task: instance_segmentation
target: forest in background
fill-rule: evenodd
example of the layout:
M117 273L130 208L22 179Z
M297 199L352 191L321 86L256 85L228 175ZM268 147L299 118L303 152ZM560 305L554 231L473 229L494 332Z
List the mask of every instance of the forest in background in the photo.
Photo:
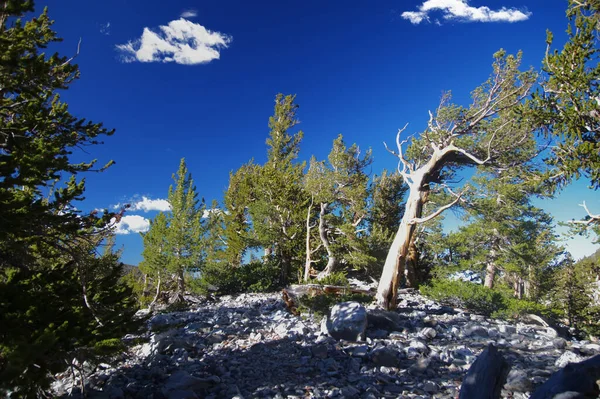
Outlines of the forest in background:
M46 9L37 17L23 21L19 17L34 10L32 1L9 0L0 11L0 91L0 222L0 391L23 397L41 395L48 386L50 373L63 370L67 359L101 358L132 325L132 316L138 307L165 301L174 306L184 301L186 291L218 294L251 291L270 291L301 281L344 286L352 276L379 281L376 301L384 308L394 308L399 287L421 287L426 294L499 317L515 317L522 313L539 313L588 334L598 335L600 312L597 300L600 269L597 255L575 263L557 242L552 217L531 203L537 197L552 197L574 179L587 179L595 191L600 185L600 123L598 83L598 42L600 1L570 1L567 11L569 41L556 50L548 33L548 50L539 71L520 69L521 54L510 55L501 50L495 54L490 78L473 90L470 106L453 105L450 93L444 96L420 135L407 137L402 128L389 152L398 159L398 169L370 176L371 152L336 137L327 160L298 161L303 132L296 130L299 111L295 96L278 94L269 124L266 163L250 161L232 173L223 199L205 204L183 159L167 192L171 211L158 214L144 238L144 259L138 269L126 274L114 244L114 226L128 210L82 212L74 206L85 194L85 172L101 172L112 165L72 161L72 152L101 143L101 138L115 133L101 124L74 117L58 94L80 77L72 58L44 53L46 46L59 40ZM600 215L585 207L587 218L572 222L573 234L599 233ZM450 208L461 209L462 223L457 232L445 233L440 222ZM459 281L455 277L465 270L480 272L482 285Z

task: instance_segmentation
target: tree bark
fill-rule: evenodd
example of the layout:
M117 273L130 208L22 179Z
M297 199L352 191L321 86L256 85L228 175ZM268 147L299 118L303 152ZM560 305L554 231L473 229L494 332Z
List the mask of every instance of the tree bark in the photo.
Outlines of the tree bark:
M318 274L317 279L321 279L328 276L335 271L338 263L337 259L334 253L331 248L331 244L327 235L327 227L325 223L325 217L328 206L328 203L320 203L319 226L319 235L323 245L327 252L328 258L328 262L324 270Z
M421 216L422 206L422 198L420 194L420 187L413 183L410 187L410 192L405 209L405 212L386 259L376 295L376 299L378 304L389 310L395 306L397 302L397 293L399 286L401 277L404 273L410 242L416 226L412 221Z
M419 252L416 245L416 240L417 234L413 234L410 242L405 269L404 271L405 285L408 288L416 288L418 285L418 280L417 276Z
M401 277L405 271L406 264L409 247L417 224L422 215L424 202L428 200L429 188L429 181L433 180L443 166L446 157L451 156L456 147L441 150L435 149L428 162L417 169L410 172L401 172L405 181L409 187L409 195L405 207L405 211L399 227L386 258L376 297L378 304L388 310L396 306L398 289ZM457 202L460 196L455 201L442 207L427 217L428 220L437 216Z
M159 297L161 292L161 277L159 272L158 274L158 278L155 296L150 304L150 308L152 308L158 300Z
M313 227L310 222L313 204L312 200L307 211L306 224L306 254L305 263L304 274L303 278L305 282L308 282L310 275L310 271L312 263L311 255L312 255L311 247L311 243L310 236L312 228Z
M495 248L491 248L488 255L486 267L486 273L484 283L484 287L489 289L493 289L494 285L494 281L497 269L496 264L496 252Z

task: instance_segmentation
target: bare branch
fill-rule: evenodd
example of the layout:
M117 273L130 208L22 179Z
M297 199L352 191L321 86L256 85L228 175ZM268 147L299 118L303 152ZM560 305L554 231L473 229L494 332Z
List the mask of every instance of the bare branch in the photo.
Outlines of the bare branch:
M600 223L600 214L592 214L589 210L584 200L583 203L578 205L582 207L583 207L587 214L589 218L589 219L585 220L573 221L570 223L576 224L580 224L588 226L592 224Z
M399 160L398 167L398 171L401 175L406 183L409 184L409 174L413 171L408 161L404 158L403 153L402 146L408 142L408 138L400 142L400 136L405 130L408 126L408 122L403 128L399 129L396 138L396 142L398 149L398 153L392 150L390 150L385 142L383 143L387 151L396 156ZM400 167L402 164L402 170Z
M448 189L451 193L452 194L456 196L455 200L450 203L443 206L439 208L434 212L426 217L422 218L415 218L409 221L409 225L423 223L433 219L438 216L446 210L450 208L460 201L462 196L464 193L464 191L458 195L454 194L448 187Z

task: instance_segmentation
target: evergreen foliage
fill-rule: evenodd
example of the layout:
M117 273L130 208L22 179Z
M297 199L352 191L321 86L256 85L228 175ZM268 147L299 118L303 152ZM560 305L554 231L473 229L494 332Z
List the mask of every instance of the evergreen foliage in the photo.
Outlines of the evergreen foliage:
M73 163L71 154L77 148L98 144L101 137L114 134L100 124L74 117L57 92L68 88L79 76L79 71L70 58L44 52L46 47L60 40L52 29L52 23L46 10L38 17L24 22L20 17L34 8L31 1L14 0L4 2L0 14L0 125L0 266L0 394L12 393L15 398L40 396L49 383L49 373L63 369L66 361L86 356L86 349L103 340L122 336L134 310L130 289L122 281L122 265L118 260L120 254L110 251L98 256L97 249L102 241L109 237L108 223L120 220L121 214L91 212L87 214L75 209L75 202L83 199L85 184L79 173L105 169L94 169L96 161Z
M566 15L570 19L567 31L568 39L561 50L552 50L553 36L551 32L547 33L547 49L543 64L543 70L546 77L542 83L542 88L531 98L535 111L533 115L544 128L545 134L556 139L558 144L552 149L552 156L547 159L548 163L556 169L552 176L548 176L548 183L557 186L563 186L581 176L589 179L591 186L596 189L600 187L600 89L598 82L600 75L600 49L598 45L600 30L599 20L600 4L597 0L570 0Z
M182 157L177 173L172 176L176 185L169 188L168 201L171 208L166 221L167 226L165 239L167 251L166 250L167 259L166 270L170 273L176 284L175 301L181 301L185 292L185 273L190 272L199 272L205 258L202 245L202 238L204 234L204 227L202 223L202 219L205 208L204 200L200 201L191 174L188 170L184 159Z
M191 175L188 170L184 159L182 157L177 173L173 175L175 185L169 188L168 201L171 210L166 213L160 212L151 223L148 231L142 235L144 241L143 260L140 264L140 270L144 275L144 287L140 296L143 304L149 300L149 277L156 291L152 303L153 304L158 300L162 291L168 291L172 293L171 302L182 302L185 291L186 277L188 273L197 274L201 272L207 257L207 248L211 248L206 238L206 227L203 221L205 209L204 200L200 201ZM208 217L215 212L207 212ZM215 220L209 219L212 225Z
M326 253L327 264L318 277L322 278L337 271L339 264L344 264L357 269L363 268L375 259L369 257L365 237L368 210L367 206L368 192L368 176L365 171L372 162L371 152L369 149L362 157L359 147L355 144L347 148L341 134L334 140L331 152L328 157L328 162L318 161L313 157L310 162L310 167L304 179L305 188L318 212L316 219L317 230L319 238L313 241L319 243L317 248L322 248ZM319 257L318 249L314 249L309 245L311 253Z

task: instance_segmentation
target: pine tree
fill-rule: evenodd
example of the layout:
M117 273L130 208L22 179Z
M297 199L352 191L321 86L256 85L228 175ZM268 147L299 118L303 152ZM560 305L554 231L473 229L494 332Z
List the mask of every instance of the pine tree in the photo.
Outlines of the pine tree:
M166 237L167 247L167 269L175 283L175 290L172 302L182 301L185 290L185 276L187 272L194 272L199 270L204 260L202 252L202 238L204 233L202 222L203 213L205 208L204 201L199 201L197 192L191 175L188 171L185 161L182 157L177 173L172 176L176 185L169 188L168 201L171 208L170 212L167 216L167 233Z
M98 144L100 138L114 133L101 125L73 116L58 94L58 90L66 90L80 75L71 58L43 52L46 47L59 41L46 10L38 17L25 22L19 17L33 10L33 1L4 1L0 11L0 125L0 264L0 395L12 390L15 397L41 396L48 383L48 374L64 369L66 360L77 356L79 348L90 346L102 339L119 336L133 307L128 289L122 281L122 268L116 253L98 257L96 251L99 242L106 238L111 219L118 220L121 214L91 212L86 214L76 209L75 203L83 198L85 183L80 174L94 169L96 162L73 162L70 154L78 148Z
M582 176L589 179L591 186L597 189L600 185L600 88L597 83L600 78L600 49L598 45L600 30L600 3L596 0L569 0L569 6L566 13L569 23L567 31L568 39L561 50L552 51L553 37L551 32L547 32L547 49L543 64L543 68L546 78L542 83L541 88L533 97L534 111L533 115L545 129L545 134L556 139L558 144L552 148L552 156L547 158L548 163L556 168L548 181L554 185L563 186Z
M334 141L327 162L323 161L319 162L313 157L310 163L310 167L305 177L305 186L318 212L318 229L320 241L319 245L325 249L327 258L327 264L317 278L324 278L337 271L340 263L345 263L357 268L362 268L372 261L367 252L366 234L361 234L367 221L368 176L364 171L372 162L370 149L361 157L359 146L355 144L347 148L343 140L343 136L339 135ZM308 260L305 265L305 276L307 276L312 260ZM311 238L311 231L307 231L307 241ZM306 250L312 252L309 243ZM306 218L311 218L309 213Z
M462 242L462 267L472 269L481 269L485 275L484 285L488 288L493 288L499 274L503 273L505 283L510 283L519 299L523 297L536 298L540 292L539 287L544 283L544 270L550 268L562 250L556 245L551 216L530 202L534 196L546 196L539 188L530 184L533 179L526 177L534 172L521 167L498 174L488 172L479 174L472 179L476 188L467 198L466 214L463 220L469 224L460 228L455 239Z
M141 234L143 238L144 248L142 254L143 259L139 265L139 269L144 275L144 288L141 294L143 304L149 295L148 289L149 285L148 277L151 279L155 288L155 294L150 304L156 303L163 289L163 285L166 279L166 267L169 261L167 250L167 217L165 213L161 212L150 222L150 227L148 231Z
M509 56L502 50L494 55L493 72L489 79L472 92L473 103L468 108L451 104L449 95L445 95L435 114L431 113L427 129L417 138L401 141L402 128L397 135L397 152L393 152L399 159L399 173L410 188L404 215L386 258L376 297L379 304L387 309L395 306L400 279L404 272L416 227L420 223L433 219L460 201L466 191L456 192L447 184L458 170L469 167L504 169L516 167L531 160L537 153L533 132L537 129L529 118L524 117L522 101L528 96L536 78L532 71L520 72L521 55ZM427 216L423 216L423 205L427 202L429 194L436 187L444 189L455 198ZM410 144L407 149L403 147L409 140Z
M278 94L276 97L274 114L269 120L270 133L267 142L267 162L261 166L249 164L246 183L250 189L249 196L250 200L247 206L256 245L264 250L268 259L272 253L280 268L280 285L286 285L291 277L294 264L299 260L298 254L302 252L305 211L308 201L307 195L303 190L302 183L304 164L295 162L298 156L303 132L299 131L293 134L289 131L299 123L296 117L297 106L295 102L295 96Z

